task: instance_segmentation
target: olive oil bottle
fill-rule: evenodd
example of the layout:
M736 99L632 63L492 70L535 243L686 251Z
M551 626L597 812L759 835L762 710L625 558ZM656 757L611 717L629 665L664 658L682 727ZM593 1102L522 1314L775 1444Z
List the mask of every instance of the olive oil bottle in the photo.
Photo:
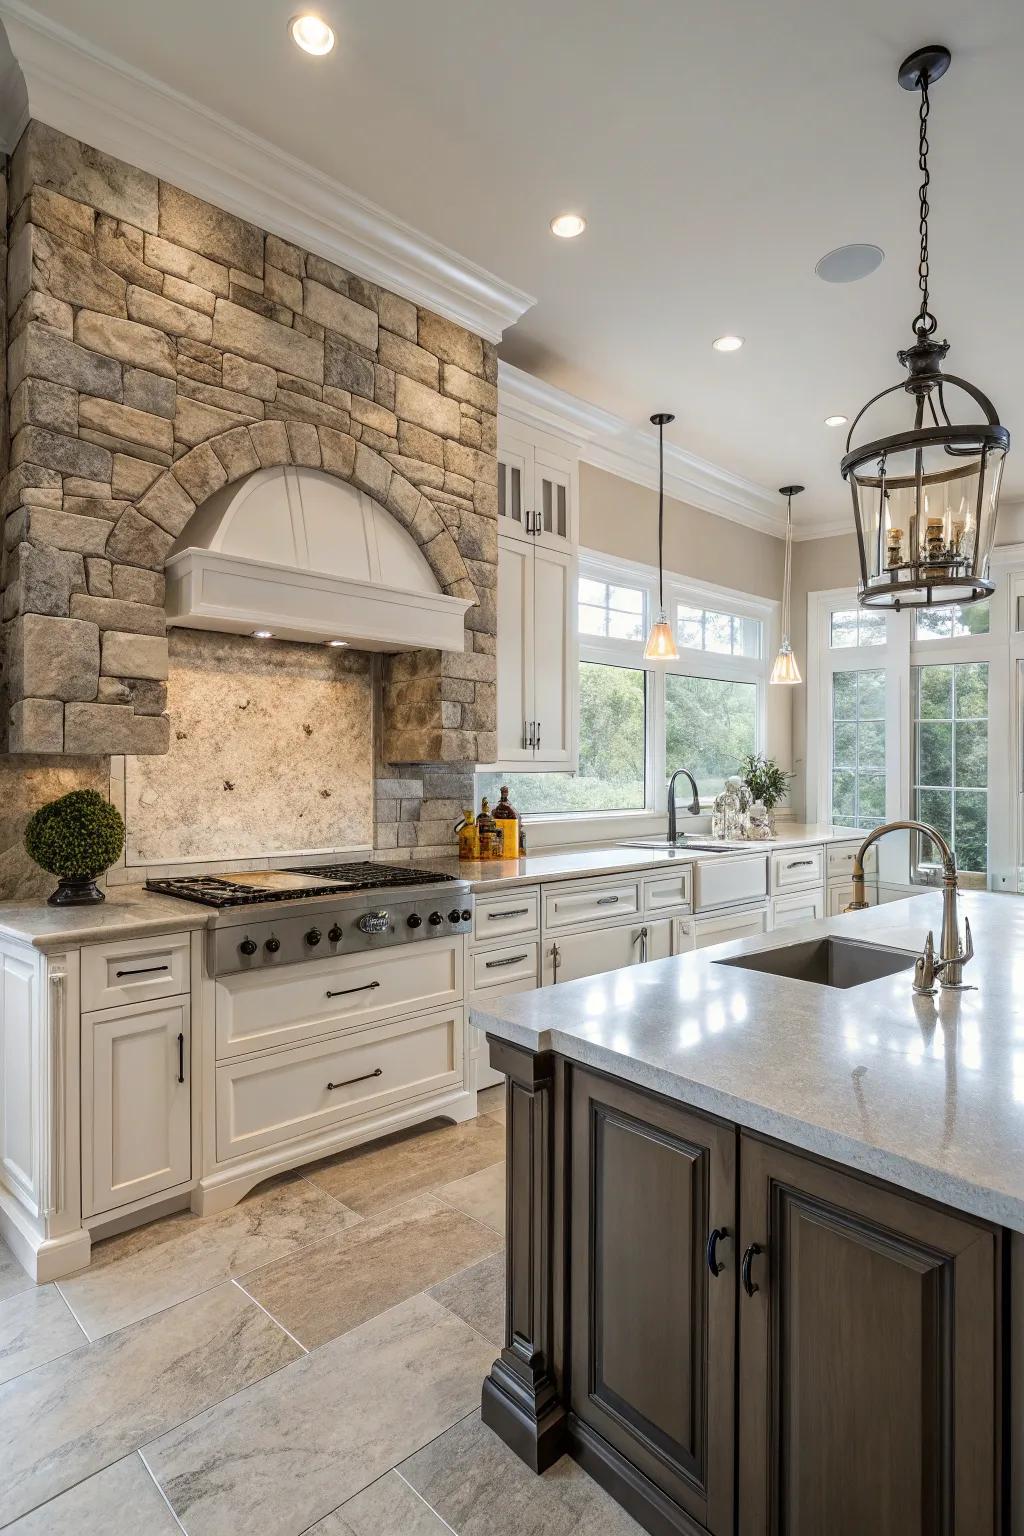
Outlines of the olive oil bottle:
M520 833L519 816L510 803L508 786L501 786L499 801L494 810L494 818L498 825L501 840L501 857L505 859L517 859L520 851Z

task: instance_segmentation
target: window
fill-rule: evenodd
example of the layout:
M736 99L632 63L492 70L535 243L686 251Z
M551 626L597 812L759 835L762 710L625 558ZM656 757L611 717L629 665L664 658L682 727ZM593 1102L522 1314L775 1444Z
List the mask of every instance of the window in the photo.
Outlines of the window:
M829 643L832 648L844 648L871 645L885 645L887 640L886 620L884 615L857 608L836 610L831 613Z
M985 661L942 665L923 665L912 668L914 709L914 778L912 800L914 818L934 826L951 843L961 871L984 874L987 869L988 815L988 665ZM915 856L915 874L924 872L937 861L936 851L921 838Z
M831 820L836 824L866 829L878 826L885 818L886 787L885 766L885 726L886 696L884 668L836 672L832 676L832 727Z
M757 750L757 684L750 682L732 681L668 673L665 678L665 714L666 760L668 771L682 765L694 772L701 798L710 798L721 791L726 777L739 771L744 757Z
M914 637L916 641L934 639L957 639L969 636L986 635L990 632L990 606L988 600L969 605L954 605L933 609L922 608L914 611Z
M761 654L761 637L762 625L759 620L732 613L695 607L680 602L676 604L676 638L680 647L719 654L758 658Z
M579 669L579 771L576 775L561 773L491 773L478 775L477 792L496 802L501 784L509 782L511 802L520 814L564 814L578 811L643 810L645 803L646 704L645 672L641 669L583 661Z
M583 577L579 579L578 601L579 629L581 635L604 637L623 640L642 640L645 636L645 595L643 589Z

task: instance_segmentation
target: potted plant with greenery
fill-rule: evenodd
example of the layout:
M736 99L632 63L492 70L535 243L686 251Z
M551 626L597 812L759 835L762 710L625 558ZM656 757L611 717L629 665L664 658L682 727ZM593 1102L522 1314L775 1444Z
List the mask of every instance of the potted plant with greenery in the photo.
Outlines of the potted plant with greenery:
M78 790L69 793L43 806L33 814L26 828L25 845L29 854L40 867L58 877L58 887L47 900L53 905L76 905L100 903L106 899L95 880L120 857L124 845L125 827L118 810L94 790Z
M755 836L770 837L775 835L774 809L786 795L789 781L793 776L781 768L776 761L761 754L749 754L745 757L742 778L750 792L754 803L750 811L752 831Z

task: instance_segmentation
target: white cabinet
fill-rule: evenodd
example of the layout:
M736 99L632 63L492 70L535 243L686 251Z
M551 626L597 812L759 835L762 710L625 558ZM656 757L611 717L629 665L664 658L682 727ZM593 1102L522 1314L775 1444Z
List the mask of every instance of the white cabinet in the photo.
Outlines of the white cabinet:
M822 919L825 914L825 896L823 887L817 887L776 897L772 900L772 928L777 929L806 921Z
M542 968L541 985L545 986L578 979L669 956L671 952L672 923L669 918L653 922L594 928L546 939L542 947Z
M768 909L766 905L697 918L695 922L695 948L700 949L729 941L758 936L766 932L768 925Z
M824 850L820 845L800 848L774 851L771 857L771 889L773 894L781 894L810 887L823 886L825 878L824 869Z
M83 1215L89 1216L107 1212L188 1182L191 1173L190 1058L190 998L183 997L109 1010L84 1016L82 1044Z
M557 440L500 423L498 453L498 512L500 532L521 541L534 541L541 547L567 549L577 542L576 480L578 462L572 449L561 450Z
M545 935L557 929L565 929L593 922L604 925L613 920L623 920L641 912L641 885L638 879L625 876L617 879L584 880L568 881L545 886L543 896L543 918Z
M576 558L569 550L548 548L503 534L499 539L498 561L497 714L497 762L511 768L572 768L575 759L574 696L577 678L576 601Z

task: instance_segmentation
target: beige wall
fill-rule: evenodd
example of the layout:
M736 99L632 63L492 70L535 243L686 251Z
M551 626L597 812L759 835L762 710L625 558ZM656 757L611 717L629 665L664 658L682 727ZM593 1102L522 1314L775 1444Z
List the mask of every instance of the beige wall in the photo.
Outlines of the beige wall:
M807 631L808 593L856 585L860 575L855 533L846 534L814 540L799 541L794 544L792 587L792 642L804 683L792 690L792 745L794 780L791 799L795 812L803 817L805 806L807 694L806 681L808 670Z

